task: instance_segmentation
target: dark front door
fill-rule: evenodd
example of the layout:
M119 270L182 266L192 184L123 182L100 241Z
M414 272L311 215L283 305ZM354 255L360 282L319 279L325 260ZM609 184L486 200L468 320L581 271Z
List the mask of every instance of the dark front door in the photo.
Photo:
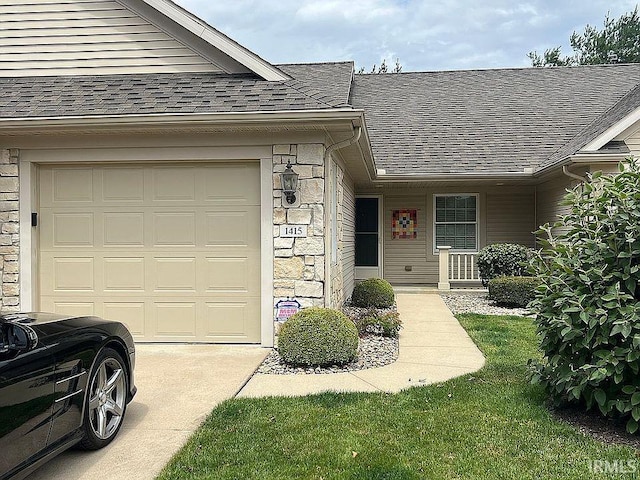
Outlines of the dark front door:
M355 271L356 279L363 279L382 276L381 259L380 251L381 247L380 222L380 201L379 197L361 197L356 198L355 219Z

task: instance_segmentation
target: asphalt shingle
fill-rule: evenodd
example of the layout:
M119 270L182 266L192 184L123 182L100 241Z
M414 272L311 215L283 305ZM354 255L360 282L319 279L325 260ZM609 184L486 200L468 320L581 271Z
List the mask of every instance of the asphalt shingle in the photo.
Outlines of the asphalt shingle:
M366 75L355 75L352 93L352 105L364 109L377 168L386 169L388 174L428 173L483 173L522 172L526 168L538 169L575 152L640 102L640 94L629 93L639 84L640 64L550 68L535 68Z
M282 82L269 82L252 75L237 75L192 73L105 75L96 76L6 77L0 79L0 118L64 117L69 116L206 113L325 109L344 106L348 99L353 67L351 62L329 64L303 65L285 65L281 67L294 79Z

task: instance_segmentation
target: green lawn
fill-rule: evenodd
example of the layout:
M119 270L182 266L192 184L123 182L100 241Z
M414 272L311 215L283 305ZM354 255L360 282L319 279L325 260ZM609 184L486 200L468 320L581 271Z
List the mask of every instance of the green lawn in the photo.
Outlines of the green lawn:
M608 446L584 436L571 427L553 419L543 405L544 397L540 388L528 384L525 377L527 359L537 355L534 328L529 318L461 315L460 321L487 357L487 365L479 372L440 384L412 389L398 394L324 394L297 398L240 399L225 402L215 409L202 427L162 472L160 479L363 479L510 479L563 479L614 478L610 475L592 474L589 467L595 461L623 464L637 461L636 451L628 447ZM622 475L615 478L636 478Z

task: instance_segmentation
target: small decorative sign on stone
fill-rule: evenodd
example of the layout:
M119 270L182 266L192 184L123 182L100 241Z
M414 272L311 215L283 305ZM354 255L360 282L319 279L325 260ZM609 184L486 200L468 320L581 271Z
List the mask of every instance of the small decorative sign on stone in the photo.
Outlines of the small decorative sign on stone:
M276 321L283 322L296 313L301 310L301 304L297 300L293 299L288 299L284 300L279 300L276 304Z
M280 237L289 238L302 238L307 237L308 229L308 225L292 225L286 224L284 225L280 225Z

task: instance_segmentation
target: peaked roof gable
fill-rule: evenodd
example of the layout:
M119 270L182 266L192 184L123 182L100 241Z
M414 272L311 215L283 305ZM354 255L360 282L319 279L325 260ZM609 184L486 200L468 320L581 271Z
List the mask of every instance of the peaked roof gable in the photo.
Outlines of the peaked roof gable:
M142 3L165 16L165 17L227 56L248 70L253 72L262 78L269 81L278 81L287 80L288 76L271 64L222 33L195 15L170 0L116 0L135 9L137 4Z
M257 56L169 0L23 0L19 2L7 2L0 4L0 20L3 26L3 34L0 40L0 77L17 77L40 76L206 72L211 73L251 73L267 80L287 80L288 76Z

